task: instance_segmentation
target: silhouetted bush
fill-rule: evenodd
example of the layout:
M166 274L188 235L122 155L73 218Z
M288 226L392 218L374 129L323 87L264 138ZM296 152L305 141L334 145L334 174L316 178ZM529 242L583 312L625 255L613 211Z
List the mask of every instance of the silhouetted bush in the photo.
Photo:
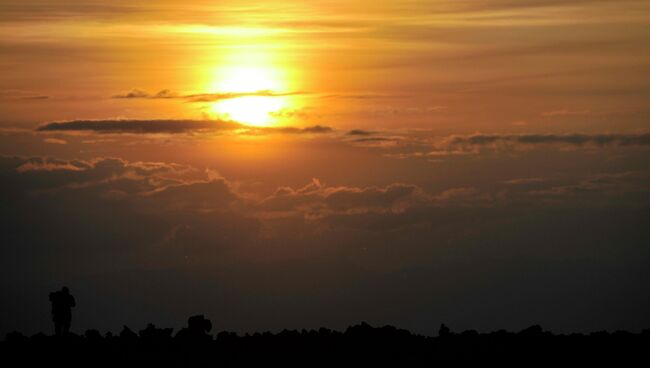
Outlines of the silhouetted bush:
M440 326L438 337L421 336L392 326L374 327L365 322L349 327L343 332L322 328L315 330L284 330L277 333L267 332L239 335L233 332L219 331L214 339L210 333L213 324L202 315L189 317L187 326L172 337L173 328L159 328L150 323L137 334L125 325L119 335L107 333L103 336L99 331L91 329L80 335L48 336L41 333L28 337L17 331L7 334L4 342L0 343L0 355L6 359L18 359L22 366L45 366L50 365L107 367L152 365L159 366L209 366L222 367L274 365L310 367L351 366L402 366L427 365L448 361L508 362L521 364L528 362L609 362L618 364L622 362L647 361L650 348L650 329L640 333L599 331L589 334L556 335L535 325L514 333L503 330L486 333L470 330L454 333L444 324Z

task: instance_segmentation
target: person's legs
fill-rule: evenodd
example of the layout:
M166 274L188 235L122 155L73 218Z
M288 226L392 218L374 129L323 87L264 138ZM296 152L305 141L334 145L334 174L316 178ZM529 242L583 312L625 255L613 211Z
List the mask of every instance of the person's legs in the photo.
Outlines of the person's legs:
M62 324L60 320L56 319L54 320L55 328L55 334L56 336L60 336L62 333Z
M68 334L70 329L71 321L71 316L72 315L64 316L64 317L62 321L62 333L64 334Z

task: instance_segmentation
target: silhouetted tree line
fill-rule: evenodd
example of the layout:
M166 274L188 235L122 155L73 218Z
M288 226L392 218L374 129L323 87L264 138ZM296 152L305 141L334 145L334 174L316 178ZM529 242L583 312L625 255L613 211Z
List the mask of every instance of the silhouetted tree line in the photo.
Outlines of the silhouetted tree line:
M118 336L108 332L103 335L93 328L80 335L69 332L75 299L64 286L60 291L50 293L55 335L49 336L41 333L28 337L19 332L10 332L0 346L0 364L10 362L15 366L109 367L134 366L201 366L220 367L265 366L272 365L310 367L353 366L359 367L412 366L454 361L503 362L529 365L541 362L557 364L569 361L577 363L592 362L609 362L614 363L647 361L650 353L650 329L638 334L622 331L610 333L604 331L587 334L556 335L535 325L516 333L503 330L487 333L468 330L457 334L444 324L440 326L437 337L427 337L391 326L373 327L364 322L347 328L344 332L321 328L317 330L284 330L278 333L269 332L239 335L233 332L222 331L212 336L212 323L201 314L188 318L187 326L174 334L172 328L160 328L151 323L137 333L125 325Z
M203 315L189 317L188 326L174 334L172 328L160 328L151 323L137 332L125 326L117 336L109 332L103 335L97 330L88 330L82 335L71 333L58 336L48 336L42 333L28 337L18 332L10 332L0 346L2 359L16 359L25 364L76 366L140 366L144 364L160 366L203 366L228 367L278 364L285 366L323 367L328 366L410 366L449 361L478 361L511 362L529 365L538 362L598 362L647 361L650 353L650 329L637 334L621 331L610 333L604 331L587 334L556 335L535 325L516 333L501 330L484 334L471 329L457 334L443 324L436 337L421 336L392 326L376 327L363 323L349 327L343 332L322 328L315 330L287 330L277 333L268 332L240 335L233 332L222 331L211 336L212 324Z

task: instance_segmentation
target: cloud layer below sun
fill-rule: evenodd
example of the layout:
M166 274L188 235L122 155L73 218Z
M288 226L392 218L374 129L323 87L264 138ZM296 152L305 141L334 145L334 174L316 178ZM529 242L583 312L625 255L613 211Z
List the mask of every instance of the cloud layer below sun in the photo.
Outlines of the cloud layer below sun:
M43 304L27 302L52 287L51 274L71 285L88 314L78 317L78 325L113 329L125 323L137 325L145 316L173 326L194 309L218 315L222 328L238 330L276 329L317 325L344 326L358 319L397 324L425 332L444 319L464 328L518 328L534 320L556 330L591 330L607 324L633 329L647 319L632 306L646 306L644 282L650 260L644 223L650 207L650 174L647 169L648 134L494 134L440 135L420 130L293 128L234 133L243 128L235 123L195 121L63 121L35 130L5 130L0 133L1 146L16 153L0 157L2 256L3 280L21 280L20 285L3 281L2 288L10 303L3 305L2 331L19 327L38 329L47 322L31 318ZM143 312L132 314L115 313L99 319L89 317L126 304ZM457 308L462 304L481 305L489 320ZM545 300L552 300L559 313L549 313ZM390 310L376 309L377 303L393 305ZM631 302L621 307L620 297ZM401 310L412 310L407 319Z

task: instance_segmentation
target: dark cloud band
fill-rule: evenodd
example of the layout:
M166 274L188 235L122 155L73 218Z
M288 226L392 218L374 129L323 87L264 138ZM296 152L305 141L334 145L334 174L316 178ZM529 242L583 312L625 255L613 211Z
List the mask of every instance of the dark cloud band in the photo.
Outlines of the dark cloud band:
M138 133L142 134L151 133L180 133L194 131L213 131L241 129L245 127L237 122L206 120L73 120L75 121L52 122L39 127L37 131L90 131L104 133Z
M252 127L232 121L218 120L74 120L48 123L37 128L39 132L48 132L87 131L101 133L121 133L146 134L165 133L169 134L188 133L212 133L241 130L246 134L320 134L329 133L335 131L330 127L317 125L303 128L293 127Z
M563 135L551 134L531 134L511 135L489 134L479 134L464 136L452 136L446 141L451 145L466 145L479 146L497 144L523 144L528 145L551 144L565 144L578 146L591 144L600 146L617 145L621 146L646 145L650 145L650 133L630 134L582 134L576 133Z

